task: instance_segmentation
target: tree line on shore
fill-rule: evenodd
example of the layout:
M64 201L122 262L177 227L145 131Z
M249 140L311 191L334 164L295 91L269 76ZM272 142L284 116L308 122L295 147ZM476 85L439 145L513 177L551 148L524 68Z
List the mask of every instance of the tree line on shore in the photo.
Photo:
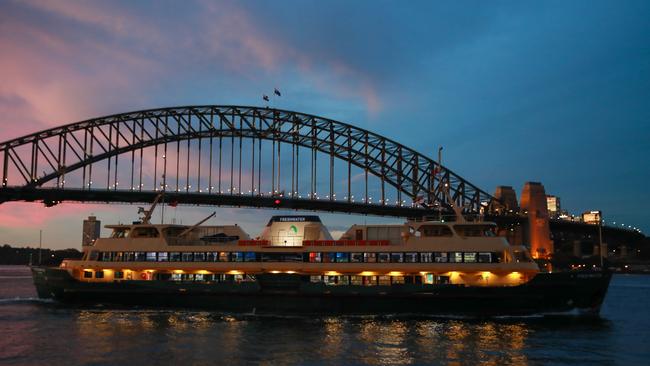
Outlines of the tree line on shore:
M56 250L45 248L40 249L28 247L21 248L17 247L13 247L7 244L0 247L0 265L30 265L28 264L38 265L40 260L40 264L45 265L51 265L55 266L61 263L62 259L77 259L82 257L82 252L76 249L70 249Z

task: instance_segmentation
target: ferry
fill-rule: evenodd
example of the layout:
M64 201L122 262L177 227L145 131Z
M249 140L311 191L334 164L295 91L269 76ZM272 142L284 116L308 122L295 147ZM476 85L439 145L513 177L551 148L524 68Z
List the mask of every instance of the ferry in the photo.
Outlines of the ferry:
M252 238L238 225L202 225L209 217L194 225L154 224L150 222L152 207L141 220L131 224L107 225L112 232L109 237L99 238L83 249L83 257L78 260L64 260L57 268L31 267L38 296L72 304L160 307L188 307L240 313L301 314L405 314L489 316L571 313L598 315L612 275L606 271L541 272L525 246L510 245L504 237L496 236L496 224L482 221L467 221L458 213L455 221L422 219L408 221L395 225L352 225L339 239L334 239L317 215L273 216L258 237Z

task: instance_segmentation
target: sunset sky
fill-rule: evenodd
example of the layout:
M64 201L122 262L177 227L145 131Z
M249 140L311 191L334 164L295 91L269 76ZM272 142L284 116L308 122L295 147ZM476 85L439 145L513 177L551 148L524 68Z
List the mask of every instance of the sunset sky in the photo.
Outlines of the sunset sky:
M542 181L547 192L561 197L563 207L576 214L593 209L603 209L605 220L638 227L648 234L650 225L650 1L507 1L503 2L272 1L221 2L211 1L5 1L0 2L0 141L67 123L110 114L155 107L209 104L264 105L260 97L278 87L284 93L272 106L323 116L371 130L434 157L439 146L444 146L444 164L491 194L497 185L512 185L519 194L525 181ZM82 219L93 213L105 224L136 219L136 206L120 205L63 204L49 209L38 203L7 203L0 205L0 244L31 245L38 243L38 229L43 229L46 248L80 247ZM257 235L274 210L219 208L216 222L240 223L251 235ZM338 232L351 222L378 221L370 217L322 214L323 222ZM180 207L170 212L187 223L201 219L211 208Z

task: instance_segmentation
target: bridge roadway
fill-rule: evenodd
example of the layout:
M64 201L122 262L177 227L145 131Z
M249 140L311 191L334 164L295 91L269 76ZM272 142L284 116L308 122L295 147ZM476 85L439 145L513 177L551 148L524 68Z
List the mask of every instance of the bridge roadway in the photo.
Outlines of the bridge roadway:
M438 215L438 211L419 207L384 205L357 202L338 201L326 199L306 199L275 196L262 196L247 194L240 195L192 192L165 192L164 201L168 203L174 202L178 204L196 205L290 209L320 211L398 217L421 217L427 215ZM19 200L28 202L41 201L47 206L52 206L62 202L138 203L149 204L154 201L159 192L153 191L109 190L89 190L69 188L39 188L5 187L0 190L0 203Z

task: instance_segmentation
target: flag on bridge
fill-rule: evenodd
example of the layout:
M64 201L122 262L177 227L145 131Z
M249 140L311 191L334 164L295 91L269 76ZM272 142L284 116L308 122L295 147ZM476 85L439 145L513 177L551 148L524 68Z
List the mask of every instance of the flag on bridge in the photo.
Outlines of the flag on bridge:
M263 95L263 100L268 102L269 101L269 97L267 95Z
M282 96L281 95L280 91L276 88L274 88L274 94L278 96Z

